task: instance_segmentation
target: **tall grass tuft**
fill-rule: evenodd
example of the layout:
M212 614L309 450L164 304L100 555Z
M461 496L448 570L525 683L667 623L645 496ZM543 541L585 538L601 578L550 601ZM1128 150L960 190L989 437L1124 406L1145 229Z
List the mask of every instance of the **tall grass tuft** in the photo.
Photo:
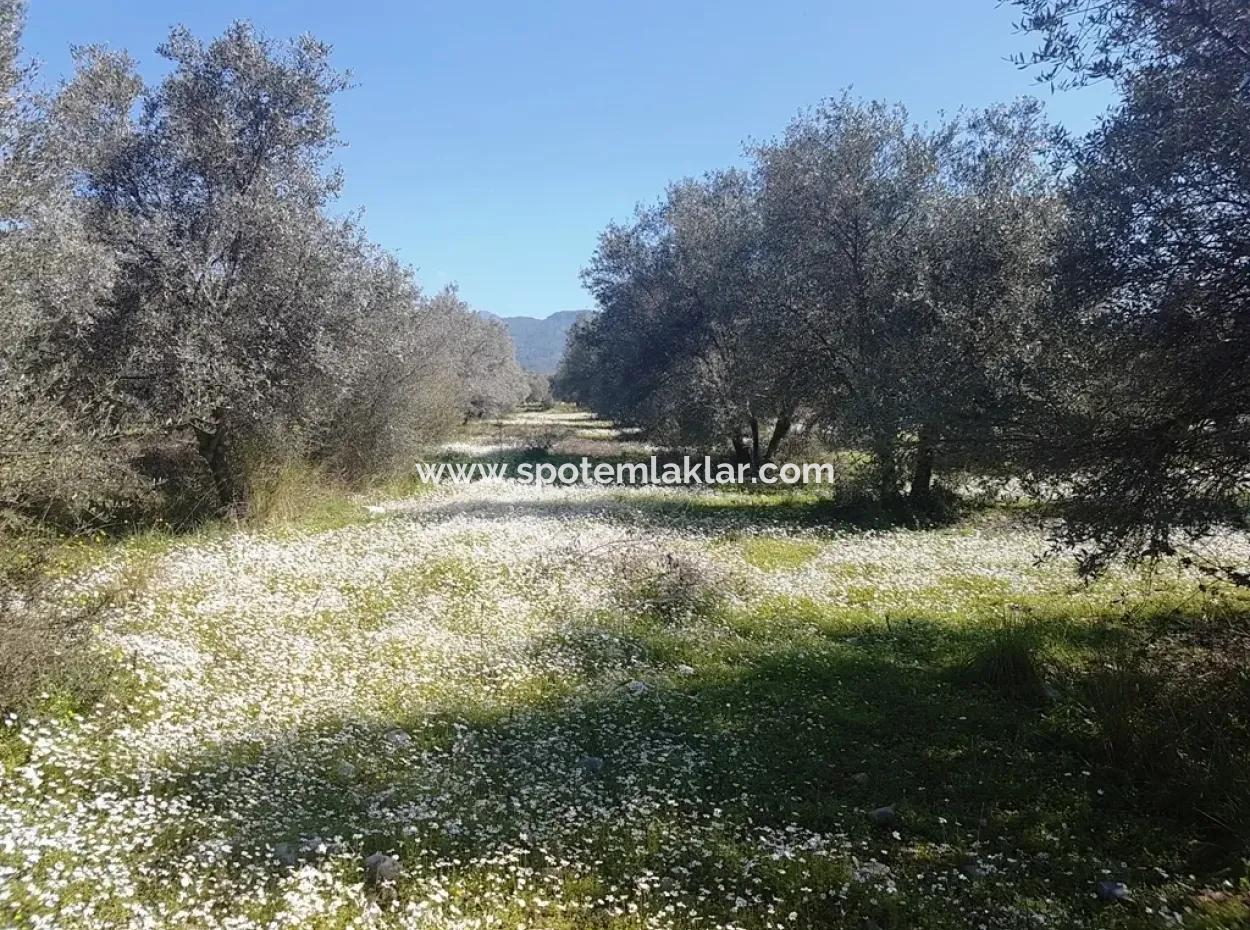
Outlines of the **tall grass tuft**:
M972 650L958 671L960 679L968 683L985 686L1013 699L1024 701L1041 701L1046 695L1045 669L1039 638L1032 624L1014 617L1005 617L994 626L985 640Z
M21 714L52 705L75 712L92 704L104 692L112 672L111 663L93 648L92 629L101 611L118 597L121 591L104 591L90 598L66 598L58 586L62 576L55 557L60 540L40 526L28 523L17 525L0 515L0 717L10 713Z
M358 520L364 513L362 506L354 500L346 483L325 468L297 456L259 457L250 458L246 467L246 519L249 524L260 527L287 527L296 525L310 529L333 528Z
M1146 805L1162 813L1206 827L1218 845L1238 856L1250 855L1250 622L1243 620L1172 631L1133 650L1123 649L1088 673L1079 690L1084 716L1092 724L1087 751L1135 804Z
M711 563L696 559L684 553L651 550L626 554L617 569L624 584L620 595L623 605L636 612L649 615L663 622L679 622L713 613L723 605L727 596L730 580Z

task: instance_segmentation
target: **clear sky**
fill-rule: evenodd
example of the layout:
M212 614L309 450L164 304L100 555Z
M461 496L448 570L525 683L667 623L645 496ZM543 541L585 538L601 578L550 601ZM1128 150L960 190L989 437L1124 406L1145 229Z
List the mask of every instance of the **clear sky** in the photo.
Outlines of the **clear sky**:
M886 0L806 2L791 0L490 2L307 2L144 0L118 3L30 0L26 46L51 81L66 74L71 44L101 43L131 52L148 78L163 72L155 48L178 21L203 38L217 34L233 19L250 19L269 35L283 37L309 32L333 44L336 65L351 72L357 85L337 101L338 126L347 145L338 156L346 175L345 204L363 207L371 236L415 266L427 290L455 280L472 306L504 315L545 315L591 305L577 277L605 224L656 198L670 180L737 163L745 140L772 137L800 110L849 87L858 96L904 102L918 121L932 120L938 113L1032 94L1044 98L1052 119L1080 131L1109 102L1105 88L1052 95L1005 59L1033 41L1014 32L1015 10L990 0Z

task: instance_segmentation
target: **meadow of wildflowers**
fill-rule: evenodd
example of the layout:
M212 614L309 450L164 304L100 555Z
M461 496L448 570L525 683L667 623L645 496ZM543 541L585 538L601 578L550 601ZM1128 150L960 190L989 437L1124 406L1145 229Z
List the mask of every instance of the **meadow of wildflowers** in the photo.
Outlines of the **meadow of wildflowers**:
M1196 901L1220 880L1188 873L1173 826L1111 806L1080 753L1048 735L1048 720L1077 712L1064 695L1044 707L1008 702L949 675L971 638L1007 617L1031 618L1055 654L1085 655L1106 618L1140 607L1207 597L1179 569L1162 582L1124 573L1081 588L1063 560L1038 560L1046 544L1038 529L986 517L939 530L863 529L788 519L786 507L708 490L535 486L482 482L373 503L357 522L334 529L223 533L110 550L65 586L64 597L81 597L143 562L143 586L103 616L98 645L119 667L114 692L90 710L5 720L6 760L0 785L0 926L29 928L474 927L1013 927L1210 926ZM511 425L619 448L604 425L566 414L528 414ZM496 455L513 441L497 435L446 450L458 456ZM1128 900L1100 900L1100 882L1124 882ZM1245 557L1246 539L1229 536L1221 544Z

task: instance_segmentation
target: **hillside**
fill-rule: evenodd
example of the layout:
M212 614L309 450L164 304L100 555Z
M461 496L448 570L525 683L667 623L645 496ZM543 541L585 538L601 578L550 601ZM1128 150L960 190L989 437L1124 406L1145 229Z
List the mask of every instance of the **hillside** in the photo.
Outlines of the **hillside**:
M543 319L524 316L498 317L507 327L516 347L517 362L525 369L545 374L554 374L563 353L567 333L576 321L591 312L587 310L558 311Z

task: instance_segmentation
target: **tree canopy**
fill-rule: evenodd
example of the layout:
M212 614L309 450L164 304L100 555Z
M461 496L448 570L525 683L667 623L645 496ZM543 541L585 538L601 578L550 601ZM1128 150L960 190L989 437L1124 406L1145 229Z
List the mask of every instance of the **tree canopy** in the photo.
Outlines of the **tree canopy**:
M106 510L105 499L152 482L140 463L157 450L188 446L211 477L218 508L243 504L248 455L300 455L358 477L403 465L415 448L469 417L497 413L521 401L529 391L504 328L469 309L452 291L425 296L408 269L367 239L359 220L332 209L342 181L331 159L339 143L332 104L348 80L331 65L329 46L309 37L279 43L241 22L207 43L176 27L159 50L170 69L155 86L144 85L128 56L93 47L76 51L76 75L52 96L38 92L20 59L21 3L0 7L0 74L6 94L0 121L0 337L0 481L7 503L31 509L54 499Z

